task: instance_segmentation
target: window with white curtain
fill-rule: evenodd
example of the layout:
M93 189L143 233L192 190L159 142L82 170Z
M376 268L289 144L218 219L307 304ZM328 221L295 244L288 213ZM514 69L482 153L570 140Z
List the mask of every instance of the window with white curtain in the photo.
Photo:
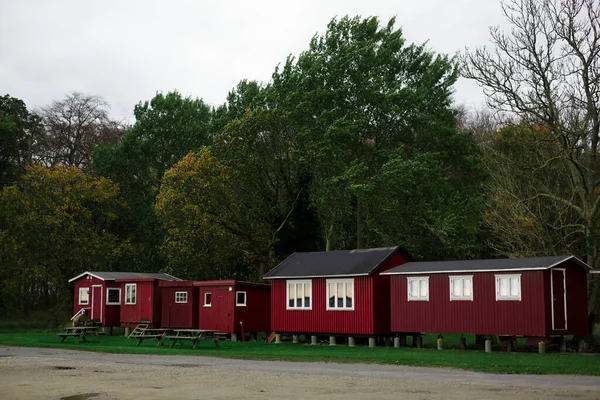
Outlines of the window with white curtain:
M459 300L473 300L473 276L449 276L450 288L450 301Z
M292 310L308 310L312 309L312 286L310 280L287 280L287 309Z
M429 301L429 277L408 277L408 301Z
M506 274L500 275L495 275L496 279L496 300L521 300L521 275L519 274L510 275Z
M327 310L354 310L354 279L329 279L326 281L327 291Z

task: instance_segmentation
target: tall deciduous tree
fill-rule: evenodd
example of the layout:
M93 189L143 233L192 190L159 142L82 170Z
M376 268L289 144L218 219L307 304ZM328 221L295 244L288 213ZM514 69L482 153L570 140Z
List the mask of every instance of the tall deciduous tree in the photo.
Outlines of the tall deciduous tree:
M273 76L273 103L292 115L298 136L305 147L302 152L303 161L312 170L311 198L322 224L327 249L376 246L421 241L421 237L406 236L409 232L391 234L389 226L420 225L419 231L448 238L453 235L440 232L449 226L433 226L433 211L422 209L419 215L386 213L384 218L379 205L381 198L395 200L402 185L382 179L381 169L402 160L407 161L426 153L433 154L420 166L433 168L431 172L444 174L457 196L467 197L477 192L479 175L473 162L476 155L472 140L456 130L455 114L451 107L452 86L457 76L455 62L447 56L434 54L423 45L407 45L393 18L384 26L375 18L344 18L331 21L325 34L313 37L309 48L296 59L290 58ZM447 241L437 243L437 248L421 248L416 256L432 256L445 247L452 248L452 244ZM431 187L427 190L431 198L440 198L444 193L430 192ZM396 180L403 178L389 173L386 178ZM476 218L469 221L470 226L477 225ZM428 175L421 172L420 179ZM461 212L460 208L453 211L457 214Z
M7 184L15 184L21 174L25 172L25 166L31 164L36 157L36 148L39 144L40 137L42 132L42 125L38 116L29 112L25 104L22 100L7 95L0 97L0 188Z
M117 210L124 205L118 198L118 187L108 180L88 177L75 167L56 166L51 168L39 166L30 166L17 184L5 187L0 194L0 273L2 306L5 311L12 309L27 312L38 306L46 307L56 305L62 308L72 300L68 279L85 270L111 270L128 250L128 244L110 233L117 216Z
M102 176L108 177L120 185L122 196L129 206L120 216L120 230L122 235L131 239L134 250L134 259L130 261L129 267L138 270L159 269L163 264L159 249L162 242L162 231L154 211L154 206L164 173L189 152L197 150L210 142L211 110L201 99L184 98L178 91L165 94L159 93L149 101L141 102L134 107L136 122L124 135L121 143L117 147L105 146L98 148L94 155L94 171Z
M462 58L464 76L475 80L484 88L490 108L517 116L525 124L542 126L549 134L539 138L541 142L547 139L556 144L554 151L543 158L537 167L541 169L563 167L568 173L568 192L542 186L535 186L536 195L568 206L578 216L571 222L580 226L585 238L585 256L588 263L595 268L600 267L600 236L598 219L600 211L600 170L598 160L598 145L600 141L600 5L597 0L512 0L503 3L503 12L512 28L509 34L497 28L491 28L492 51L484 48L465 52ZM597 287L597 282L590 293L590 307L593 307Z
M43 120L45 134L39 150L40 161L47 165L60 165L73 166L86 170L90 167L93 150L96 145L102 144L117 145L122 135L123 129L120 123L109 118L108 111L109 107L105 100L99 96L83 94L79 92L71 92L62 100L54 102L40 110L40 114Z

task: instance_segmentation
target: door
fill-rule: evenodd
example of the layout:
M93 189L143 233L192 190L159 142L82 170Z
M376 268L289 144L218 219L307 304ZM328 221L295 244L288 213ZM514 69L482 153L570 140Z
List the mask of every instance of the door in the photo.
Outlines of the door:
M552 326L553 330L567 330L566 309L566 273L565 269L552 269L551 272L552 319Z
M92 287L91 304L91 308L90 319L97 320L102 322L102 312L103 294L102 285L93 285Z
M216 309L215 309L217 317L215 320L216 324L214 329L220 332L231 332L230 322L232 318L231 312L233 311L230 305L230 300L231 296L227 289L218 288L220 289L215 290L216 294L215 305Z

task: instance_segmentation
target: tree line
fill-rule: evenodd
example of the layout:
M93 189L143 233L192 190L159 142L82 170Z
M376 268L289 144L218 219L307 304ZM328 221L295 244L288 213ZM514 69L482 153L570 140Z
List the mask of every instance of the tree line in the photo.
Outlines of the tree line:
M66 309L72 300L68 279L86 270L163 271L187 279L229 279L260 280L263 274L294 251L317 251L402 245L416 260L433 260L573 254L598 267L598 210L600 202L597 158L600 100L600 10L595 1L516 0L503 4L505 14L514 29L508 34L492 28L493 49L468 50L455 57L434 52L424 44L408 44L393 19L384 23L377 18L347 17L331 20L325 33L315 35L304 52L290 57L275 68L270 82L241 81L228 95L225 104L215 107L177 92L161 93L134 106L135 123L128 126L110 118L108 105L101 97L74 92L41 109L29 110L21 100L7 95L0 99L0 313L27 312L43 307ZM453 86L460 74L479 82L488 96L488 109L478 112L465 110L453 103ZM591 305L595 303L595 283L590 290Z

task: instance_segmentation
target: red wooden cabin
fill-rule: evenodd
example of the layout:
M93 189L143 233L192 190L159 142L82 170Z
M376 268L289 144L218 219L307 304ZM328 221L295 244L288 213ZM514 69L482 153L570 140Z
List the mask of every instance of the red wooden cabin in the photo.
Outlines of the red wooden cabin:
M162 303L161 327L168 328L191 329L198 329L199 288L195 286L193 281L160 281L159 286L161 291Z
M370 336L390 334L389 276L380 275L385 271L410 261L410 256L398 247L387 248L318 252L294 253L263 277L272 280L271 308L272 312L272 329L277 333L345 335L366 335Z
M124 327L134 327L141 323L147 323L153 327L161 327L161 313L162 301L161 292L159 285L159 281L172 280L176 281L180 279L166 274L137 274L140 276L134 277L116 279L116 282L121 283L122 299L120 310L120 325Z
M587 274L591 267L572 256L554 256L533 258L429 262L411 262L385 273L391 275L391 317L392 331L400 333L453 333L508 336L546 337L589 333L587 299Z
M152 274L125 272L91 272L87 271L69 280L74 284L74 304L73 313L76 315L85 309L89 318L95 320L100 321L101 325L109 327L120 325L121 306L124 302L122 290L122 284L117 280L122 279L135 279L141 277L151 277L157 279L168 279L166 280L178 279L169 275L163 274Z
M198 281L193 284L199 288L200 305L199 310L199 329L210 329L225 333L239 335L243 332L248 333L268 332L271 328L270 312L271 290L270 285L229 280L219 281Z

